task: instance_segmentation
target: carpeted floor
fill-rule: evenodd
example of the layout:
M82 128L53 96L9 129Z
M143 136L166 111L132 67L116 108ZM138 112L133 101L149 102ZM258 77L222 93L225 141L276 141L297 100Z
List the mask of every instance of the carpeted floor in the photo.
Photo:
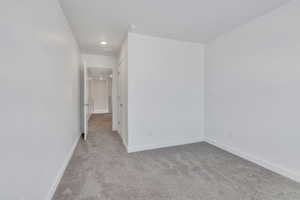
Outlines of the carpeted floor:
M300 200L300 185L290 180L265 169L206 143L200 143L149 151L127 154L117 133L111 131L111 115L93 115L90 121L90 131L87 142L80 141L58 188L53 200Z

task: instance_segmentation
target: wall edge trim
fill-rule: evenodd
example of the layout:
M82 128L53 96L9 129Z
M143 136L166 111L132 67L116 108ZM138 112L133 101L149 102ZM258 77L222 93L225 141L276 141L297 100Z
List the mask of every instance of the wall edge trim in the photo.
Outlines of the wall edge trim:
M80 138L81 138L81 134L79 134L72 145L70 150L66 156L64 161L63 161L62 165L59 170L58 169L57 175L54 180L50 189L46 196L45 200L52 200L53 197L60 182L61 178L62 178L65 171L72 157L76 147L78 143Z
M254 163L262 167L280 175L290 179L299 183L300 183L300 175L292 171L281 167L275 164L271 163L270 162L249 154L238 149L233 147L229 147L228 145L217 142L217 141L206 137L205 139L204 137L205 142L217 147L228 152L244 159Z
M130 144L127 148L129 154L130 153L142 151L158 149L163 148L178 146L189 144L197 143L202 142L204 142L203 137L198 137L194 138L187 138L179 141L175 141L167 143L157 144L151 144L135 146L130 146Z

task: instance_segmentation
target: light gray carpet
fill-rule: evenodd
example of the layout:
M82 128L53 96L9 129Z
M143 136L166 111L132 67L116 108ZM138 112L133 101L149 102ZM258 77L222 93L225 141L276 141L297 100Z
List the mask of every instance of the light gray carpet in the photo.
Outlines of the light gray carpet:
M300 185L290 180L265 169L206 143L202 143L187 145L137 153L127 154L117 133L111 131L111 115L93 115L90 122L90 131L87 143L82 141L78 145L53 199L55 200L300 200Z

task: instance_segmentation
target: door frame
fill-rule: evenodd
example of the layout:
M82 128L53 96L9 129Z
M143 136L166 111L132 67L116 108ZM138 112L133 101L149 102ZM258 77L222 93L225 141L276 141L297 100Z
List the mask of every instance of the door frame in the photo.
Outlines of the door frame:
M89 109L90 109L89 100L88 95L89 97L89 84L88 75L87 66L85 62L83 62L83 69L82 73L83 79L83 110L82 114L83 122L83 139L86 140L87 140L88 131Z

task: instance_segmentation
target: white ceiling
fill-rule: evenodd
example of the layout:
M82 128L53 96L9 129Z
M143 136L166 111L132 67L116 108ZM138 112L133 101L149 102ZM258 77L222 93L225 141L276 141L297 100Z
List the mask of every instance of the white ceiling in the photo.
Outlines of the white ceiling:
M117 52L130 24L134 24L136 27L133 32L162 37L194 42L206 42L225 32L232 30L236 26L246 23L252 19L280 6L285 3L291 0L60 0L66 15L78 40L81 50L87 53L112 54ZM99 45L100 40L106 40L109 44L104 48Z

